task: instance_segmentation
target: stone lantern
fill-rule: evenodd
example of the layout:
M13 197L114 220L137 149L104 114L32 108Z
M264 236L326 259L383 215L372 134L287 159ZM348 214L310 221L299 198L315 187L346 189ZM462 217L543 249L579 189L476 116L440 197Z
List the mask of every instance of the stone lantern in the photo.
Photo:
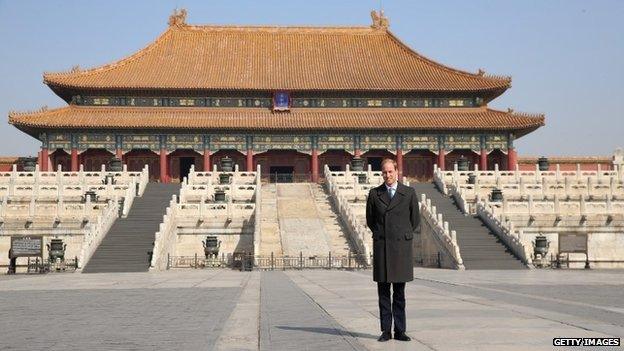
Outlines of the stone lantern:
M503 194L501 190L497 188L493 188L491 192L491 201L495 202L499 202L503 200Z
M458 169L458 171L468 171L469 169L469 164L468 160L465 156L461 155L457 161Z
M116 157L113 157L109 162L109 170L113 172L121 172L123 169L123 165L122 160Z
M34 172L36 168L37 162L37 158L32 157L24 158L23 169L26 172Z
M217 240L217 236L207 236L205 241L202 242L203 244L205 256L206 259L213 258L217 258L218 256L221 242Z
M549 243L546 237L547 236L539 235L535 238L534 247L534 256L537 258L539 254L540 258L544 258L546 255L548 251L549 247Z
M546 157L543 156L538 159L538 166L540 171L548 171L549 169L549 162L547 157Z
M219 176L219 180L220 184L229 184L231 179L231 174L225 172L232 172L233 170L233 161L230 157L226 156L220 160L221 172L222 172Z
M358 183L361 184L367 184L368 182L368 178L366 173L359 173L358 176Z
M88 197L88 200L89 198L91 202L97 202L98 200L98 196L95 190L89 190L85 192L84 198L84 202L86 202Z
M361 157L357 156L355 156L351 161L351 170L355 172L362 172L364 169L364 161Z
M468 184L476 184L476 175L474 173L470 173L468 176Z
M61 261L65 260L64 259L65 251L67 245L63 243L63 239L51 239L51 240L50 244L47 244L49 258L49 262L54 262L58 259Z
M224 156L226 157L221 158L220 163L222 173L223 172L232 172L233 170L233 159L228 156Z
M227 201L226 200L225 191L222 189L216 189L214 194L215 202L223 203Z

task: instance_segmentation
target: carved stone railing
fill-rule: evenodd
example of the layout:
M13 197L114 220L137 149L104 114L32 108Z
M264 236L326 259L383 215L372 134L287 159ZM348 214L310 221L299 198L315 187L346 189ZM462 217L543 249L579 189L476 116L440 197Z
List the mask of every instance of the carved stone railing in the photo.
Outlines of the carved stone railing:
M425 195L421 194L420 208L421 210L421 218L426 222L421 225L421 235L431 234L434 239L439 250L443 252L444 256L450 260L447 268L457 269L461 270L465 269L461 256L459 247L457 243L456 232L453 230L449 230L449 226L448 222L444 221L442 213L437 213L436 207L431 205L431 200L427 199Z
M160 271L168 269L168 256L174 256L177 236L176 215L177 207L177 196L173 195L165 214L163 217L163 222L159 225L159 229L155 236L155 244L153 250L152 259L150 265L150 270Z
M66 203L61 200L57 203L37 203L33 197L29 202L13 202L9 203L5 197L0 202L0 224L23 221L30 222L38 221L49 222L52 228L52 223L57 224L67 222L82 222L87 223L100 215L101 207L107 205L99 203L92 203L88 196L86 202L82 203L70 202Z
M523 241L519 233L515 231L512 223L505 224L488 209L488 205L486 201L481 201L476 204L477 214L481 219L513 252L522 262L530 268L533 268L532 253L532 248L531 244Z
M254 198L255 200L255 210L253 215L254 219L254 236L253 241L254 251L254 255L258 255L260 252L259 248L261 239L261 225L260 221L262 208L261 187L261 177L259 176L261 173L261 166L257 164L257 168L256 175L257 173Z
M102 241L106 234L110 229L117 218L118 214L118 202L115 200L109 200L104 211L95 221L88 224L85 229L85 233L82 245L81 253L78 259L78 267L81 269L86 266L95 251Z
M340 216L346 225L351 243L356 246L360 255L367 258L367 264L371 264L370 259L372 251L372 233L363 221L359 219L349 204L349 203L345 196L340 193L336 180L336 176L330 171L328 166L325 164L324 174L330 195L335 203Z
M561 171L559 164L554 171L540 171L537 164L535 171L521 171L516 165L516 170L510 171L500 171L497 164L494 170L480 171L476 169L476 164L474 170L462 171L457 171L457 165L454 165L454 170L450 171L443 171L434 165L434 182L443 190L442 185L447 186L454 183L467 184L469 174L475 175L478 183L485 184L497 184L498 187L502 184L519 184L523 182L526 184L540 184L544 183L555 184L563 184L566 180L572 184L597 184L624 183L624 171L619 166L617 170L602 170L599 164L596 171L581 170L581 166L577 164L577 171Z
M31 172L17 171L16 165L13 165L12 170L7 172L0 172L0 184L43 184L50 185L55 184L59 185L63 184L68 185L100 185L107 176L112 176L117 183L130 183L133 178L141 185L142 189L139 193L141 195L149 179L149 172L146 165L141 172L131 172L127 171L127 166L123 164L123 169L121 172L107 171L104 164L100 171L84 171L83 165L80 165L79 170L75 172L61 171L60 165L56 171L40 171L38 166L35 167L35 171Z
M189 173L188 182L190 184L219 185L219 174L223 172L217 171L217 165L213 165L213 170L209 172L196 171L193 164ZM259 173L250 171L248 172L244 171L240 171L238 165L236 164L232 172L225 172L232 175L230 184L252 184L252 185L256 183L256 178Z
M176 247L179 235L196 235L201 232L208 233L217 230L219 234L248 235L253 234L253 250L257 253L260 236L261 186L260 165L255 172L232 172L231 182L226 185L219 185L219 172L195 172L193 166L188 177L183 179L179 197L173 196L156 236L150 270L168 270L168 257L176 256L181 249ZM227 188L226 194L227 202L217 203L213 201L214 187ZM240 201L234 202L234 196L238 196ZM250 230L253 223L253 232Z

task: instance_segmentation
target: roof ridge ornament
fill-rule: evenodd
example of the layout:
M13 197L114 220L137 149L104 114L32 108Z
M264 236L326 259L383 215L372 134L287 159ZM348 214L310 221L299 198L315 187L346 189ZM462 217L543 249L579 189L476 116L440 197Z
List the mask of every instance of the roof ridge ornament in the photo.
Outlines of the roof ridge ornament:
M371 13L371 17L373 22L371 26L372 28L377 29L383 29L387 30L389 26L389 20L385 15L383 9L378 12L376 10L372 10Z
M186 25L186 22L187 10L183 8L178 10L179 9L174 9L173 14L169 17L169 21L168 22L169 26L182 26Z

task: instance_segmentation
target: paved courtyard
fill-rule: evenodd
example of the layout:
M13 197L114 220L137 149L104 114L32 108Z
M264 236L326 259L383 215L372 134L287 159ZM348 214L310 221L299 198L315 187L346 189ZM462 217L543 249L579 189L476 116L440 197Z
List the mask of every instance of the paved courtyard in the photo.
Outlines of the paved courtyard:
M260 272L241 272L226 270L183 270L158 273L87 274L52 274L44 276L0 276L0 350L529 350L583 349L551 346L553 337L624 337L624 271L457 271L416 268L414 281L406 287L409 343L392 340L383 344L376 341L379 331L376 289L370 270L352 272L319 270Z

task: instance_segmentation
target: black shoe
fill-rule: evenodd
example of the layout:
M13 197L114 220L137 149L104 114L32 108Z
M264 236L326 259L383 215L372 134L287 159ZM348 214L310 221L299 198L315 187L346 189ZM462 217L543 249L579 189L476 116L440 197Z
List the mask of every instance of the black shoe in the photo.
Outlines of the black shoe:
M377 341L384 342L390 340L392 337L391 332L387 331L384 331L377 340Z
M408 336L403 332L395 332L394 339L402 341L409 341L412 339Z

